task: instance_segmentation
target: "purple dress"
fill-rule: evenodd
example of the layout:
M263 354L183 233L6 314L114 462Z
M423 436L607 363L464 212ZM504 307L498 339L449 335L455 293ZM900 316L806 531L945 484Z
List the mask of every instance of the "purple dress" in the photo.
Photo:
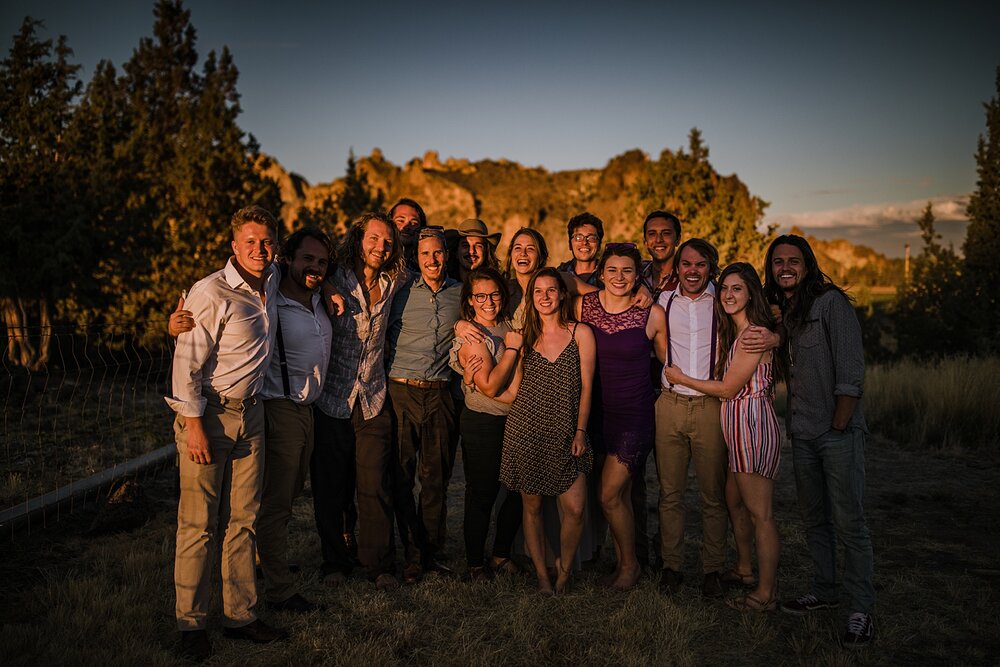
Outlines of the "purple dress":
M654 395L649 369L652 344L645 333L650 309L630 308L622 313L612 314L606 311L600 301L598 292L592 292L582 297L581 320L592 327L595 336L597 353L597 376L600 398L601 432L605 453L614 455L634 475L639 474L653 443L655 429L654 414Z

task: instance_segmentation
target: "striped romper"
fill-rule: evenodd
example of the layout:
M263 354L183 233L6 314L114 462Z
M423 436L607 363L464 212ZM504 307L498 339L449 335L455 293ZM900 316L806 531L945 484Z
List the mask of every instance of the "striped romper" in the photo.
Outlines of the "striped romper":
M773 404L774 379L772 362L760 362L748 383L731 399L721 401L721 424L723 435L729 450L729 467L732 472L755 473L771 479L776 478L780 457L781 436ZM739 340L737 339L729 353L730 363Z

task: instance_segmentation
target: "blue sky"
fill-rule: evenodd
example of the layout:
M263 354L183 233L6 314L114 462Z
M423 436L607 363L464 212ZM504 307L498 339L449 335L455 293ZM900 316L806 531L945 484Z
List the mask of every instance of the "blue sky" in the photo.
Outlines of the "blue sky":
M975 186L974 145L984 126L982 103L995 94L995 71L1000 62L1000 3L950 1L923 10L922 3L726 3L618 2L587 9L581 3L333 3L188 1L201 55L228 44L241 71L242 123L281 164L317 183L341 176L350 146L361 156L378 147L396 164L435 149L442 157L503 158L554 169L599 167L626 150L637 147L652 155L685 145L690 127L701 128L718 171L738 174L754 193L771 202L766 221L865 242L896 256L917 233L909 221L933 198L944 232L961 242L963 199ZM0 6L0 30L7 44L26 13L46 21L46 38L65 33L86 78L102 57L121 66L142 36L151 34L153 2L69 2L65 0L5 0Z

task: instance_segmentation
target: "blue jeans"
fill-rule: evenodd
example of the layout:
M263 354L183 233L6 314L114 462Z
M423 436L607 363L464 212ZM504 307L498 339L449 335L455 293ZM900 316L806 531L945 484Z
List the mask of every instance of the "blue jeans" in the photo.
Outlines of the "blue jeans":
M837 537L844 546L846 563L843 584L849 598L849 612L871 613L875 600L873 583L874 563L872 543L863 512L865 433L859 429L850 429L842 433L831 431L813 440L792 439L793 460L798 500L815 569L812 592L821 599L835 601L839 600L836 558Z

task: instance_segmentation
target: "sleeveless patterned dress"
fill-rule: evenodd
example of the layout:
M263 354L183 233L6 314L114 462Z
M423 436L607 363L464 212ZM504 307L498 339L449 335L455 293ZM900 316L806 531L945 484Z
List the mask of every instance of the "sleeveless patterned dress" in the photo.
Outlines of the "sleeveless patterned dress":
M729 450L729 468L734 472L755 473L771 479L776 477L780 460L781 437L773 404L774 381L773 376L773 362L760 362L748 382L732 399L721 401L721 423L723 435ZM737 338L729 353L730 363L739 342Z
M534 495L557 496L568 490L580 473L589 474L593 464L593 453L588 443L583 456L575 457L570 452L575 435L582 387L579 350L575 336L575 324L572 338L555 361L551 362L533 348L528 348L525 355L522 379L508 416L504 432L500 477L501 482L511 490Z
M631 307L620 313L613 314L606 311L600 301L599 292L592 292L582 297L581 320L591 326L595 336L597 352L597 368L594 394L596 398L592 410L600 415L603 446L607 454L614 455L633 475L642 474L646 458L653 445L655 428L654 407L655 396L649 370L649 360L653 347L645 332L650 310Z

